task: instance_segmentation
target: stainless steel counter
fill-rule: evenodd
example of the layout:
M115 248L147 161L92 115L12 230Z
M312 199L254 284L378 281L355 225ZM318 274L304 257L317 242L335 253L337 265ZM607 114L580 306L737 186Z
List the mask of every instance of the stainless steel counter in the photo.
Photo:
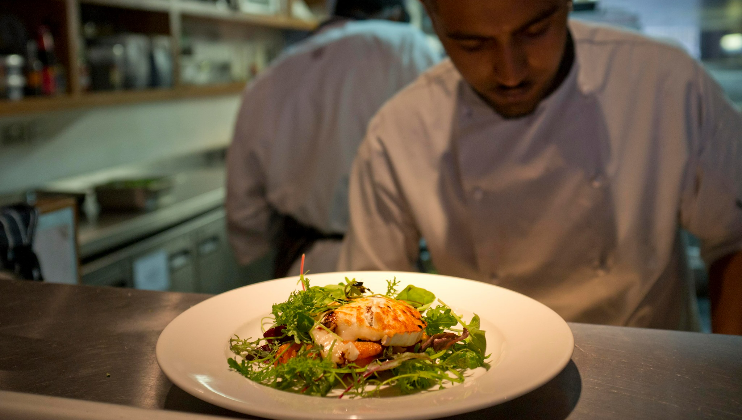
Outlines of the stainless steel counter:
M155 357L155 344L163 328L180 313L210 296L205 295L8 281L0 281L0 398L8 391L114 404L123 408L137 408L175 411L243 418L250 417L213 406L191 396L171 383L160 370ZM589 325L571 323L576 345L572 360L559 375L542 387L515 400L487 409L455 417L459 419L657 419L742 418L742 337ZM34 410L35 399L29 396L28 409ZM74 410L74 402L66 401L66 410ZM16 409L26 401L21 398L14 402ZM4 405L0 400L0 418Z

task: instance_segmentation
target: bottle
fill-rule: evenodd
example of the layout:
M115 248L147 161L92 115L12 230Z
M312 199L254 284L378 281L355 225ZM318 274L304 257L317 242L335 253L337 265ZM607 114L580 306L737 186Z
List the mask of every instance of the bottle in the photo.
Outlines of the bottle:
M43 25L38 28L37 38L39 58L42 64L42 93L45 95L53 95L57 93L57 62L54 50L54 40L50 30L47 26Z
M34 40L28 40L26 46L26 58L25 75L26 79L25 94L27 96L37 96L42 94L42 74L43 66L38 57L38 43Z

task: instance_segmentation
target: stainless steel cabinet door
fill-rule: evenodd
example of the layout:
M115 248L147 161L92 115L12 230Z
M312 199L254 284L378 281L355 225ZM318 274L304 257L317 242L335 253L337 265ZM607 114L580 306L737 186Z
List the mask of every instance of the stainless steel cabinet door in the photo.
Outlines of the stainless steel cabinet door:
M198 280L196 272L196 259L193 244L193 235L188 234L170 241L165 245L168 255L168 263L170 275L170 286L169 290L181 292L198 292Z
M96 262L84 266L82 270L82 284L98 286L129 287L133 287L133 281L131 269L131 260L125 257L118 260L112 260Z
M171 231L157 236L136 247L136 252L132 258L133 286L138 289L167 291L192 292L197 292L197 280L195 270L195 254L193 244L193 232L185 232L174 235Z
M196 247L198 257L196 267L201 292L206 293L216 294L242 286L238 277L238 267L227 241L226 226L226 220L222 217L199 229L196 233Z

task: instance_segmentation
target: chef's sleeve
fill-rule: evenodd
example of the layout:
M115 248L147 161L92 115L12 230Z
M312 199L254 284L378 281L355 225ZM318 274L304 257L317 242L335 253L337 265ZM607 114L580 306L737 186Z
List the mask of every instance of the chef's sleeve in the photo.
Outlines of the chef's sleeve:
M728 99L719 85L698 64L696 71L696 84L687 88L687 129L692 130L688 171L682 194L680 217L682 225L701 240L702 257L708 265L722 257L742 250L742 114Z
M349 228L343 242L338 267L338 271L359 270L414 271L419 252L420 235L416 227L407 203L376 127L383 125L383 120L377 115L360 147L352 168L349 190L349 205L350 215Z

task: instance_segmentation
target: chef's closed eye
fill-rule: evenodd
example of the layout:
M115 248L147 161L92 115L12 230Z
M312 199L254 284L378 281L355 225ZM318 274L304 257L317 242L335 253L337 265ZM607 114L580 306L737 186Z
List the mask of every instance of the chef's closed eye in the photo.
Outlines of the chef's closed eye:
M457 41L457 45L463 50L470 52L475 52L483 49L486 44L486 41L482 39L462 39Z
M544 20L527 27L522 33L523 35L530 38L536 38L545 34L546 34L551 27L551 20Z

